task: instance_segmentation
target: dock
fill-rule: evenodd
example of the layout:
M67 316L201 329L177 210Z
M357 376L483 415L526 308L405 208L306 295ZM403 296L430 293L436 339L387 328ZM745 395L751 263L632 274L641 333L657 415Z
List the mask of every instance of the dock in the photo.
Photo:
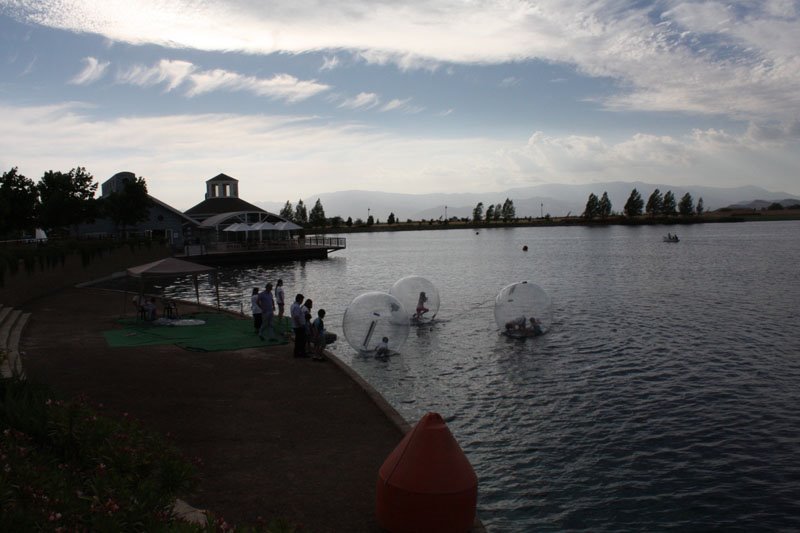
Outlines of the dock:
M326 259L329 254L346 248L346 238L342 237L314 236L309 236L304 238L268 241L223 241L205 244L192 244L184 246L184 252L174 255L178 258L210 266L218 266L267 263L313 259Z

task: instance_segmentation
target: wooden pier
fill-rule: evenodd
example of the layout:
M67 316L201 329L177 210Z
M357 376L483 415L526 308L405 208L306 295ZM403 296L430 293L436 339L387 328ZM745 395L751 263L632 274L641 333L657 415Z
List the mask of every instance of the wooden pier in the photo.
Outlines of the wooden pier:
M329 254L346 248L346 238L340 237L316 236L310 236L305 238L269 241L223 241L206 244L192 244L184 247L184 253L175 255L175 257L210 266L220 266L244 264L272 263L311 259L326 259Z

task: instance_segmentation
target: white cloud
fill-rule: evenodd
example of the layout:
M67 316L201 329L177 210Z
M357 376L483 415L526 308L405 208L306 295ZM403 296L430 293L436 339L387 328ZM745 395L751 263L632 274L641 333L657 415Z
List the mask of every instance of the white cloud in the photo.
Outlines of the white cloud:
M327 56L323 58L323 64L320 68L320 71L332 70L340 66L340 61L338 57L334 55L329 57Z
M83 60L85 64L84 69L70 80L69 81L70 84L81 85L87 85L95 82L102 78L110 63L108 62L101 62L97 59L93 57L87 57Z
M503 79L499 84L500 88L507 88L512 87L518 85L520 80L514 76L510 76Z
M524 147L503 152L504 157L517 168L520 175L534 175L545 181L584 183L613 179L623 181L667 182L682 185L708 185L729 186L758 184L767 188L795 191L799 190L790 167L800 163L800 155L795 154L800 144L800 135L792 137L788 134L794 126L787 125L778 129L783 135L764 135L763 131L753 125L745 134L736 135L714 129L694 130L681 137L663 136L639 133L621 141L611 142L600 137L579 135L553 136L540 132L535 132Z
M202 200L205 180L222 171L239 179L242 196L250 201L282 200L342 189L342 177L347 176L347 188L407 192L483 192L542 182L581 183L614 180L687 185L742 185L756 183L766 188L800 194L795 170L800 167L800 141L792 123L776 129L784 133L781 139L754 128L739 135L711 129L692 131L681 137L638 134L616 141L593 135L556 135L535 132L528 141L485 137L433 137L413 132L403 136L355 124L333 125L316 117L218 114L179 115L94 119L95 109L73 103L43 108L0 104L5 127L0 130L0 169L18 166L23 174L36 180L45 170L85 166L101 181L123 169L146 177L150 191L157 197L179 209L186 209Z
M243 91L257 95L292 102L304 100L329 89L328 85L319 83L314 80L302 80L287 74L277 74L270 78L257 78L221 69L207 70L200 70L192 63L184 61L163 60L151 67L137 65L119 73L116 81L145 87L166 84L166 90L170 91L186 85L185 94L190 97L221 90L232 92Z
M380 99L378 94L362 92L354 97L346 99L337 107L349 109L357 109L361 108L365 109L369 109L379 105Z
M144 87L148 87L166 83L166 91L172 91L181 85L196 71L196 67L190 62L173 60L162 60L153 66L135 65L119 72L116 78L117 83L131 84Z
M348 51L373 64L396 64L400 69L436 69L443 64L498 64L536 59L573 65L581 74L617 79L622 90L607 101L610 109L720 114L747 119L781 118L800 109L800 21L796 2L781 0L727 4L714 0L663 0L645 5L611 0L578 0L566 3L561 0L486 0L479 2L457 2L450 0L379 2L348 0L327 3L314 0L292 0L264 3L242 0L213 2L145 0L134 2L127 0L0 0L0 8L19 19L73 31L98 33L117 41L199 49L267 54L277 52ZM322 66L335 67L336 55Z
M413 105L410 103L413 98L408 98L404 99L393 99L380 108L380 112L395 111L401 111L408 114L413 114L418 113L424 110L424 107Z

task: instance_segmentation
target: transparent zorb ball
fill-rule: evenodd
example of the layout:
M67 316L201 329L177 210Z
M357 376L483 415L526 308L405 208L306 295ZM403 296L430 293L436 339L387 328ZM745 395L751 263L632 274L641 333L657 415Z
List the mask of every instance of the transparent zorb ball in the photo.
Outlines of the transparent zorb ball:
M342 327L344 335L347 341L357 352L372 352L386 337L389 351L398 352L407 339L409 332L409 316L401 302L393 296L385 292L372 291L357 296L348 306L344 314Z
M524 281L507 285L499 292L495 300L494 313L496 323L501 332L512 337L533 337L544 334L550 329L552 322L552 306L551 299L544 289L533 283Z
M430 281L423 277L419 276L406 276L397 281L390 290L390 294L399 300L409 314L412 320L425 320L434 318L439 311L440 303L439 293L435 286Z

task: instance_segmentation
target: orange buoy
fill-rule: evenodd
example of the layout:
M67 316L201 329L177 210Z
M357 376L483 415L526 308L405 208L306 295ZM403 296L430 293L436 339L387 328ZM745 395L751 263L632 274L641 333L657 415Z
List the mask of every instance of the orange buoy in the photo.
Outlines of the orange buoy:
M440 415L436 413L427 413L389 455L380 468L377 484L377 496L376 513L379 525L390 532L468 532L475 521L477 498L477 477L471 465Z

